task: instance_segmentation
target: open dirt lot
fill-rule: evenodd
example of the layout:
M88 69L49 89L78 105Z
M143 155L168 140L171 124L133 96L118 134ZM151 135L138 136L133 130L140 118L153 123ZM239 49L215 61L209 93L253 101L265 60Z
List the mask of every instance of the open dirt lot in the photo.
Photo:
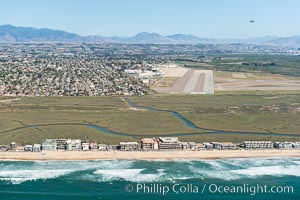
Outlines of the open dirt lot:
M188 70L187 68L179 67L171 67L169 68L163 68L159 69L162 70L160 71L164 73L163 77L182 77Z
M222 72L214 72L215 78L215 91L244 91L251 90L249 91L258 90L300 90L300 81L293 77L269 74L246 73L238 73Z

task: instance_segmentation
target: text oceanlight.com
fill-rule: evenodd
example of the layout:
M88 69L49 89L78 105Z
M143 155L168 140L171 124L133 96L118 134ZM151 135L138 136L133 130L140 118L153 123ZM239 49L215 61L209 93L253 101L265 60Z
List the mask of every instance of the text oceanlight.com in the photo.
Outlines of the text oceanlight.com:
M198 185L194 184L179 184L167 185L156 183L145 184L141 183L136 184L129 184L125 186L125 191L128 192L140 194L156 194L165 195L169 193L182 194L202 194L206 193L217 194L246 194L250 195L263 194L290 194L294 193L294 186L266 185L262 185L258 184L254 185L246 184L230 186L229 185L209 184Z

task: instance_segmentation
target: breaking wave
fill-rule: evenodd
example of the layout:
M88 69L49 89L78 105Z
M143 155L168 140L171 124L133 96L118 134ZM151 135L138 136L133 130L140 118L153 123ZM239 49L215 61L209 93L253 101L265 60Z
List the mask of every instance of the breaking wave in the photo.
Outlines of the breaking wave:
M72 170L16 170L12 171L1 171L0 174L0 180L3 181L9 181L14 184L19 184L26 181L30 181L40 179L46 179L55 178L66 174L72 172Z
M249 178L255 178L265 176L273 176L278 177L289 176L300 177L300 158L272 158L266 159L253 158L249 159L229 159L207 160L179 160L167 161L163 160L149 161L125 160L109 160L87 161L32 161L0 161L0 182L5 182L15 184L19 184L28 181L45 181L49 179L61 179L68 178L68 180L80 181L105 182L123 181L134 182L173 182L177 180L200 179L198 180L209 179L233 180Z
M144 169L122 169L120 170L117 169L113 170L98 170L93 173L96 174L101 175L102 178L100 180L106 181L119 180L124 180L132 182L153 182L160 179L159 178L165 173L162 171L157 171L157 173L144 173L142 172L146 170Z

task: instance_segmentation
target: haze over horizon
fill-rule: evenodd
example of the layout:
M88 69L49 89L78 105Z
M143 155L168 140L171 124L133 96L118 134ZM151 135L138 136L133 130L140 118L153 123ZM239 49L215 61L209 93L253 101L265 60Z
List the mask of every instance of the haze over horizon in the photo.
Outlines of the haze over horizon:
M215 0L209 1L202 1L190 0L184 1L174 0L158 1L160 0L146 1L133 0L121 1L113 0L109 1L105 0L95 1L97 0L83 1L79 0L75 1L67 0L62 1L54 0L39 1L35 0L21 1L13 0L8 2L2 3L0 10L0 24L11 24L16 26L55 29L62 30L83 35L118 36L133 36L140 32L154 32L162 35L183 34L189 34L201 37L211 38L230 39L235 38L242 39L254 37L269 36L288 37L286 36L300 35L300 27L295 25L300 17L298 10L300 6L300 1L295 0L277 1L267 0L263 1L255 0L248 1L228 0L219 1ZM250 23L249 20L254 20L254 23Z

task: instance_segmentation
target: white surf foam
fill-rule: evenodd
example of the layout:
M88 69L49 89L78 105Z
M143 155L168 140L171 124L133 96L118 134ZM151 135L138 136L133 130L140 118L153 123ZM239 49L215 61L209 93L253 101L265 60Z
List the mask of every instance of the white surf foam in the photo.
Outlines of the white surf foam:
M0 172L0 181L8 181L14 184L18 184L22 183L26 181L34 181L40 179L47 180L45 179L56 178L65 175L72 172L100 169L117 169L128 168L132 167L134 161L130 161L124 160L125 161L115 160L105 160L103 161L61 161L57 162L53 161L42 161L26 162L28 163L22 162L23 163L17 162L13 162L1 165Z
M158 170L157 173L141 173L146 169L115 169L111 170L97 170L93 173L101 176L102 177L98 180L105 181L120 180L124 180L134 182L149 182L158 181L161 176L165 174L164 173L163 170Z
M234 173L246 176L247 177L251 177L264 176L268 175L269 176L295 176L299 177L300 175L300 166L291 165L289 166L274 166L256 167L251 167L247 169L235 170L231 171Z
M9 181L14 184L19 184L26 181L29 181L41 179L46 179L55 178L59 176L65 175L73 171L71 170L16 170L12 171L1 171L0 174L0 180L5 181Z
M292 159L227 159L229 160L224 160L204 161L204 163L211 165L208 167L194 165L189 166L190 171L194 174L194 178L213 178L225 180L234 180L244 178L254 178L260 176L300 176L300 166L298 162Z
M146 182L171 181L191 179L211 179L211 178L227 180L232 180L246 178L254 178L260 176L295 176L300 177L300 162L299 158L272 158L268 159L229 159L207 160L197 160L167 161L163 163L160 161L154 161L118 160L84 161L62 161L58 162L50 161L24 162L10 162L0 163L0 181L7 181L15 184L27 181L34 181L40 179L44 180L58 177L75 172L81 172L72 178L79 180L87 180L103 182L108 182L116 180L122 180L134 182ZM157 170L157 167L162 168Z

